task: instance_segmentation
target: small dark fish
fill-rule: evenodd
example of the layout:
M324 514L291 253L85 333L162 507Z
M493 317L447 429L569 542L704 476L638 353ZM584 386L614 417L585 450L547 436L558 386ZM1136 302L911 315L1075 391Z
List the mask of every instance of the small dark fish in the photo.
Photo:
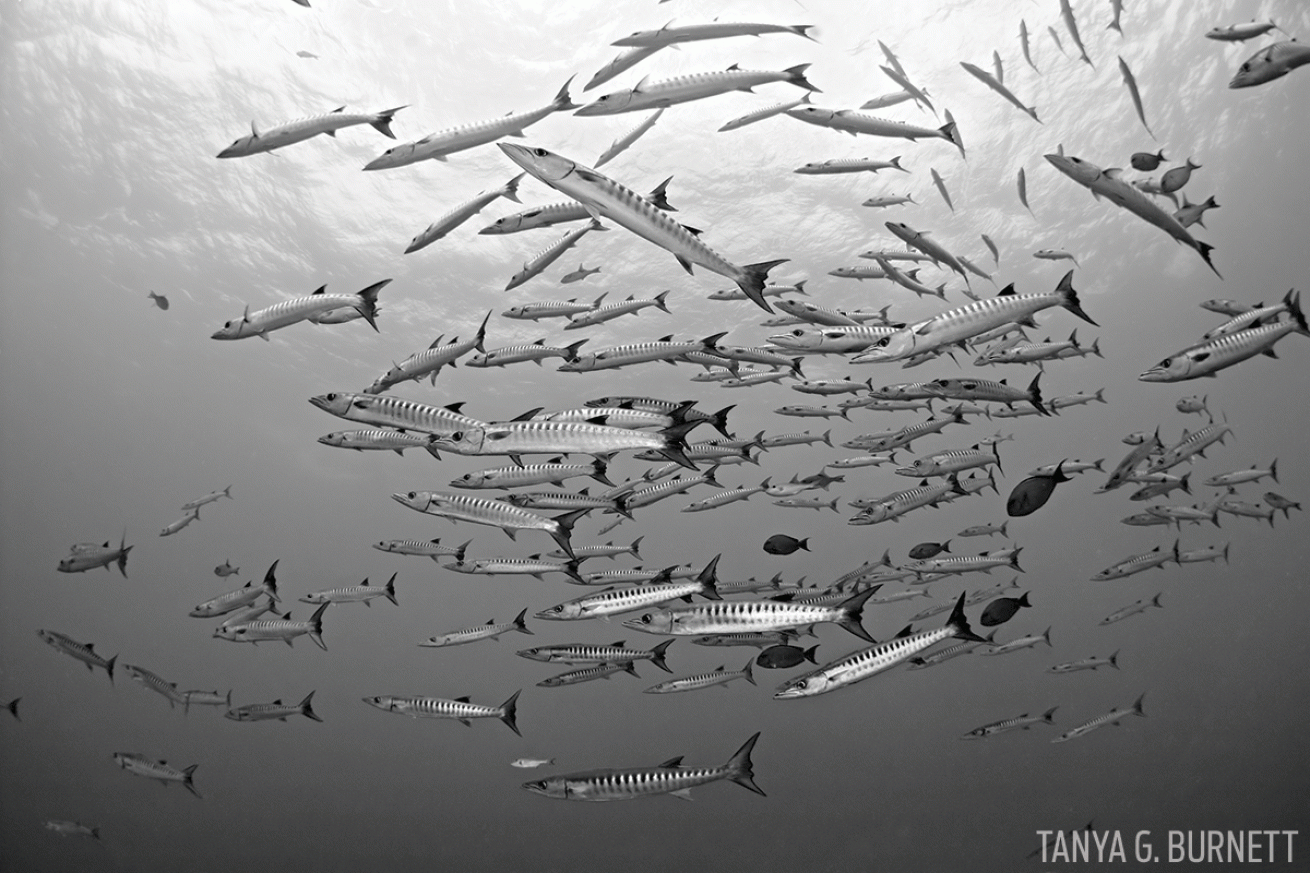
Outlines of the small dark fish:
M950 539L943 543L929 542L919 543L909 550L908 557L915 559L926 559L931 558L942 552L949 552L949 547Z
M1020 598L1008 597L1001 597L990 602L985 608L980 617L980 624L988 627L1003 624L1015 615L1020 608L1032 607L1028 600L1028 595L1026 591Z
M775 534L767 539L762 547L766 553L777 555L788 555L800 549L810 551L807 544L808 538L800 540L784 534Z
M1162 150L1154 154L1142 152L1134 153L1130 160L1131 165L1134 169L1145 172L1151 172L1157 169L1166 160Z
M1011 493L1007 501L1007 514L1012 517L1026 516L1041 508L1049 499L1057 484L1071 480L1062 471L1063 460L1051 474L1029 477L1018 484Z
M755 663L762 667L778 669L789 668L800 664L807 660L817 665L815 655L818 644L807 649L803 650L798 647L789 645L775 645L763 650L757 657Z
M1190 179L1192 171L1201 167L1201 165L1195 165L1189 157L1184 166L1169 169L1161 178L1160 188L1166 194L1171 194L1183 188Z
M309 51L301 50L296 52L297 56L301 58L310 59L317 59L320 57Z
M157 294L153 292L148 292L148 296L160 310L169 310L170 304L166 296Z

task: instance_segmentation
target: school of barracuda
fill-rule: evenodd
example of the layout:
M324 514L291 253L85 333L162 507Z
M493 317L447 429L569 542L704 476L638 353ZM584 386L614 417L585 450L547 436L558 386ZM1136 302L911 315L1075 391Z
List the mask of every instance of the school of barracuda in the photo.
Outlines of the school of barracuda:
M1141 507L1124 524L1170 528L1151 548L1104 567L1068 568L1079 585L1229 558L1230 543L1190 542L1197 533L1239 516L1272 526L1302 505L1277 491L1278 460L1235 457L1241 425L1211 411L1201 395L1175 400L1178 413L1208 417L1196 430L1153 419L1095 461L1051 458L1025 475L1024 422L992 435L978 432L978 419L1032 417L1058 428L1073 406L1114 403L1114 386L1055 396L1065 359L1110 354L1140 358L1144 383L1303 372L1307 324L1298 289L1262 289L1248 301L1213 300L1201 305L1227 319L1152 365L1153 353L1078 335L1097 326L1096 301L1080 299L1076 237L1065 250L1004 251L986 234L965 256L936 238L911 196L881 196L862 204L906 219L874 222L875 242L852 241L851 261L822 276L769 280L796 252L713 249L658 189L624 171L620 157L657 124L676 125L677 104L765 87L778 104L725 121L721 133L768 123L778 134L797 122L832 129L833 155L776 171L811 177L864 173L930 180L952 215L968 206L930 162L989 147L983 131L962 131L946 110L944 124L886 120L842 103L820 64L787 63L786 39L823 40L806 25L714 22L643 29L613 43L625 51L587 83L586 92L669 46L750 35L776 41L777 66L662 78L658 71L586 103L571 79L540 108L452 127L391 147L363 168L378 173L480 147L504 153L504 182L450 208L410 240L396 239L396 257L479 242L460 227L500 200L543 203L491 221L478 233L499 236L549 229L523 245L522 267L506 264L506 289L544 290L542 275L571 247L586 253L591 233L663 249L694 278L673 289L635 289L623 299L513 297L500 317L550 323L535 342L513 343L490 312L468 310L426 349L400 348L351 386L327 385L307 402L353 428L304 439L357 452L426 451L441 465L460 455L488 463L474 472L433 470L410 490L376 494L378 524L410 511L475 526L468 539L381 540L377 551L430 559L450 574L522 577L522 611L470 627L441 627L412 645L442 649L522 633L541 641L518 655L571 669L539 680L545 690L505 688L502 701L432 696L424 682L348 702L415 719L499 720L516 734L531 732L534 698L562 687L653 667L674 675L644 692L685 693L731 682L731 694L768 694L797 708L891 670L1043 647L1024 669L1065 673L1109 667L1123 699L1103 714L1071 697L975 727L961 712L962 739L983 739L1015 730L1057 744L1150 711L1132 678L1133 646L1096 654L1060 651L1060 627L1042 621L1043 597L1013 583L974 587L972 573L1023 574L1019 553L1043 547L1009 538L1002 480L1010 478L1010 516L1059 512L1070 491L1104 494L1130 486ZM678 511L716 514L752 497L794 509L803 537L775 536L764 551L800 562L817 547L817 522L886 527L924 517L946 502L967 502L979 522L896 557L879 546L838 579L730 579L734 553L761 549L772 530L672 566L598 571L599 560L642 559L640 532L629 545L580 541L583 527L638 529L655 503L695 493ZM1061 210L1115 213L1155 246L1186 245L1216 278L1223 263L1222 234L1194 237L1205 211L1241 196L1240 190L1175 196L1205 180L1202 153L1153 179L1129 177L1115 165L1156 168L1186 145L1161 144L1159 153L1088 155L1072 143L1033 151L1060 174ZM303 635L327 654L333 626L359 620L349 604L404 601L407 570L310 592L293 572L296 543L257 583L221 583L242 570L225 559L210 598L192 610L216 641L286 644ZM689 750L697 761L516 759L513 766L562 768L521 788L544 797L583 801L631 800L729 780L763 796L753 770L758 731L729 756L735 736ZM412 293L381 279L356 292L312 294L245 310L212 333L217 340L263 339L306 320L324 326L360 318L385 336L387 298ZM366 112L337 111L243 134L216 157L250 157L354 126L393 138L431 123L402 107ZM312 707L314 689L289 688L281 699L233 706L233 691L190 690L145 668L123 663L117 669L174 706L221 706L232 720L326 721ZM574 399L569 409L499 410L494 398L448 397L437 380L459 363L566 386ZM1060 109L1027 105L1024 82L1049 73L1032 62L1029 23L1014 13L1030 72L952 60L969 74L951 100L1007 101L1038 125ZM652 111L597 158L535 140L529 126L557 112L587 117ZM716 389L769 385L776 416L824 419L824 433L736 432L732 419L751 399L711 400ZM1263 85L1310 61L1306 47L1287 41L1268 44L1239 66L1230 88ZM645 365L668 367L666 396L593 396L589 373ZM865 105L911 104L935 111L913 75L928 59L902 59L881 43L890 93ZM125 536L74 545L56 568L63 573L129 568ZM994 268L1029 256L1074 267L1046 287L1015 288L976 264L988 255ZM95 650L128 651L131 640L83 641L43 628L42 641L114 680L116 660ZM196 790L192 773L138 752L104 749L128 773ZM673 331L644 325L678 312L679 296L723 301L723 321ZM179 536L202 515L241 505L228 486L185 503L159 536ZM932 601L896 634L877 641L867 627L873 609L918 596ZM691 645L761 647L740 669L691 670ZM1159 595L1136 588L1115 613L1088 622L1167 621ZM1125 140L1139 139L1157 95L1141 93L1127 62L1117 59L1136 118L1124 113ZM879 282L865 310L824 304L824 291L851 278ZM1077 28L1108 18L1108 4L1084 1L1062 19L1082 60L1092 64ZM627 637L595 645L564 622L613 617ZM936 315L902 322L896 310L896 284L935 305ZM552 331L584 330L624 316L625 342L611 345ZM1032 375L986 380L958 370L968 359L976 366L1027 365ZM890 382L891 363L946 366L919 381ZM1237 25L1205 34L1214 40L1246 40L1274 29ZM582 282L601 271L593 252L561 281ZM93 827L52 819L51 830L103 838ZM824 403L778 404L777 384ZM1032 210L1031 179L1020 169L1017 196ZM1221 468L1181 467L1223 450ZM763 668L794 670L768 691ZM527 554L503 556L499 538L496 527ZM614 694L642 693L633 680L616 676ZM1006 544L971 549L972 538L996 535ZM786 316L749 324L751 307ZM884 414L908 417L886 428L868 423ZM292 619L291 598L316 608ZM1004 287L985 296L970 277Z

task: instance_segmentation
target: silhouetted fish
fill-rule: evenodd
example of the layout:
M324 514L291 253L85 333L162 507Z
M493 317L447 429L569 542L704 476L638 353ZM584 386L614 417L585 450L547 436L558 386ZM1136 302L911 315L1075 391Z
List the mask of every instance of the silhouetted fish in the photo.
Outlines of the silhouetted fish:
M1001 597L990 602L981 614L980 624L984 626L996 626L1004 623L1014 616L1020 608L1026 608L1031 606L1028 600L1028 595L1026 591L1020 598L1008 597Z
M1032 476L1019 483L1012 491L1007 501L1007 514L1012 517L1028 516L1044 505L1050 497L1056 485L1071 479L1063 474L1062 461L1050 475Z
M807 660L816 664L815 653L818 647L817 643L816 645L804 650L798 647L790 645L775 645L763 650L757 657L755 663L762 667L778 669L789 668L800 664Z
M808 538L802 540L783 534L775 534L767 539L762 547L766 553L777 555L788 555L800 549L810 551L807 544Z
M908 554L910 558L917 559L926 559L931 558L942 552L949 552L949 539L943 543L929 542L924 542L916 545L910 549Z

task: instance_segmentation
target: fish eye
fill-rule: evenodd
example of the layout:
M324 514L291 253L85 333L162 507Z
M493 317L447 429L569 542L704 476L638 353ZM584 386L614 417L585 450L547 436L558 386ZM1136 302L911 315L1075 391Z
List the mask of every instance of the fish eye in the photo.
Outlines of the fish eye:
M1167 358L1160 362L1159 367L1168 367L1172 365L1173 359L1171 356L1171 358Z
M886 347L889 343L889 337L883 337L877 341L876 345L880 347Z
M545 157L547 153L545 149L539 148L533 149L533 154L538 157Z
M457 431L452 433L450 439L457 442L463 439L463 431Z
M796 329L791 332L793 336L800 337L803 335L804 331L801 329Z
M408 498L412 500L416 498L416 492L411 491L407 494Z
M651 614L644 614L640 620L643 624L651 624Z

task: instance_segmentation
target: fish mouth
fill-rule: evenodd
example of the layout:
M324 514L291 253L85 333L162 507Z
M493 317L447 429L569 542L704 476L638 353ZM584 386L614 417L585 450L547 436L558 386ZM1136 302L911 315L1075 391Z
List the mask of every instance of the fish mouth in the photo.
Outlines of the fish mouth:
M582 117L595 116L599 116L618 113L609 112L604 104L598 101L590 104L586 104L575 111L573 115Z
M495 143L499 149L509 158L525 170L531 170L531 163L529 150L526 146L510 143L502 143Z

